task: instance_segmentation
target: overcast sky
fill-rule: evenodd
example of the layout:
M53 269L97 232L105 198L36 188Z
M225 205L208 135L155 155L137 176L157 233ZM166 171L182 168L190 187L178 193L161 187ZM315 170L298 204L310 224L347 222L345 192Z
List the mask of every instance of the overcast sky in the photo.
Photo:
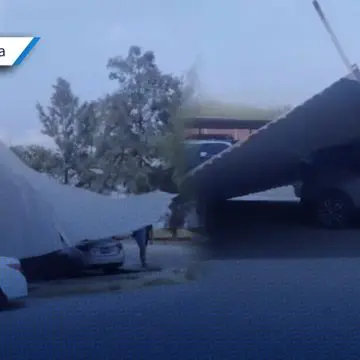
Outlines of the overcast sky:
M15 71L0 74L1 107L0 136L8 142L31 142L39 140L39 127L35 106L36 100L46 104L51 93L51 86L58 75L70 80L75 92L83 99L97 98L113 87L107 76L106 64L108 57L126 54L129 45L139 45L145 49L154 50L161 68L177 74L184 73L192 64L197 63L203 96L241 103L268 106L283 104L297 104L343 75L346 71L311 5L311 0L115 0L98 1L71 0L52 1L48 0L0 0L0 28L3 35L16 34L42 37L32 55ZM321 3L346 51L353 62L360 62L360 0L322 0Z

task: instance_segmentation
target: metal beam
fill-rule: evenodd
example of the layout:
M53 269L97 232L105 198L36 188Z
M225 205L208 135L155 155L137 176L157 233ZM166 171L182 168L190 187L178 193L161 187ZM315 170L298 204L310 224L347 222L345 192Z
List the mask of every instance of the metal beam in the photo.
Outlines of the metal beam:
M189 128L202 129L200 128L207 129L237 129L254 130L258 129L262 127L270 122L270 120L255 120L243 119L231 118L209 117L198 117L186 119L185 123L185 127L189 129Z

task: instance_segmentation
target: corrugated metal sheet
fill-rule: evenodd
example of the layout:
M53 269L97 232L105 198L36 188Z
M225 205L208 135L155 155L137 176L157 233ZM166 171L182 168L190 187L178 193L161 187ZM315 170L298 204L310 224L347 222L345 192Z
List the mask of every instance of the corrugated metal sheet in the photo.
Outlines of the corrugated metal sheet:
M16 155L0 142L0 232L1 236L0 247L0 255L21 258L33 257L46 254L63 248L59 234L60 232L67 242L71 246L84 239L94 240L115 235L127 234L143 226L154 223L165 213L173 195L165 193L157 192L117 199L93 193L89 191L59 184L58 182L29 168L18 159Z
M190 188L200 196L217 199L231 198L290 184L291 182L296 180L298 162L313 152L319 149L351 141L356 138L360 137L360 82L347 78L342 78L321 92L282 116L269 123L250 135L246 141L237 143L189 172L182 181L182 189Z

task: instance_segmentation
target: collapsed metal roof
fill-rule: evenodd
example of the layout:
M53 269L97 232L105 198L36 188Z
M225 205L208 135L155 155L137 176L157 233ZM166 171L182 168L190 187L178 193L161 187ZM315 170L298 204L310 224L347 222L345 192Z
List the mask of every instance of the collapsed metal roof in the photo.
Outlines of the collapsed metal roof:
M93 240L109 237L113 235L124 235L144 226L156 223L166 211L174 195L160 192L155 192L139 195L133 195L120 199L116 199L59 183L55 180L28 167L8 148L0 142L0 187L1 211L0 232L1 236L0 247L0 255L21 258L27 258L44 255L63 249L64 245L60 238L60 233L69 246L74 246L84 239Z
M342 78L324 90L282 116L270 122L256 131L245 141L237 143L190 171L184 178L181 185L182 192L189 188L199 196L214 199L227 199L290 184L297 180L298 168L299 161L308 156L313 152L320 149L345 143L360 137L360 82L350 78Z

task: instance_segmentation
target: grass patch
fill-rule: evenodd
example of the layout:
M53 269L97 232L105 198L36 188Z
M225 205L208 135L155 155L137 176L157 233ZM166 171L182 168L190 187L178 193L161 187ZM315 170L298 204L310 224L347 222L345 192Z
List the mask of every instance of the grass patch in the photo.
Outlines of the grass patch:
M162 228L158 228L153 230L153 241L155 242L163 240L168 241L182 241L191 240L191 239L194 235L192 232L186 229L178 229L177 235L174 239L171 234L170 230Z
M176 285L182 283L179 281L177 281L173 279L163 278L159 278L157 279L152 279L147 281L143 283L143 286L152 286L169 285Z
M193 264L195 265L192 265L187 268L186 269L184 274L184 278L189 281L193 281L198 279L199 275L199 273L201 270L200 266L197 264Z
M36 298L49 298L91 294L104 293L119 291L140 289L146 287L166 285L178 285L190 280L197 280L198 268L197 266L192 266L186 269L174 269L171 274L161 273L149 277L147 276L143 277L138 274L130 274L120 279L115 279L111 281L101 281L97 280L93 282L88 282L89 278L84 279L85 283L80 280L76 283L72 282L66 283L66 281L57 282L50 284L45 284L33 287L29 294L29 297Z
M58 289L47 289L43 291L34 292L31 297L36 298L50 298L67 296L76 295L85 295L97 293L103 293L121 290L121 284L113 284L106 287L92 288L94 287L82 287L72 288L62 289L64 288Z
M109 291L118 291L122 289L122 286L119 284L113 284L109 286Z
M122 280L137 280L141 278L141 274L140 276L137 272L136 274L132 274L126 275L122 277Z

